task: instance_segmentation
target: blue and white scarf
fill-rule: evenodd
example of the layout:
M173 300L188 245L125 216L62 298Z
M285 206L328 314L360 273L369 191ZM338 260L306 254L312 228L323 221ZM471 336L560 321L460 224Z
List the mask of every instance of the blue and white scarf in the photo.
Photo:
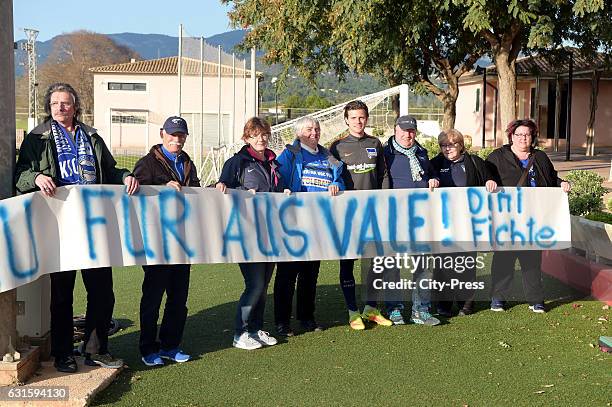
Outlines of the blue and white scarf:
M423 169L416 155L417 144L415 144L410 148L405 148L400 145L393 136L392 140L392 144L395 149L402 154L408 157L409 161L412 178L413 181L421 181L422 179Z
M51 121L51 130L55 141L57 156L57 162L59 170L58 178L61 185L82 184L95 184L97 180L96 173L96 161L92 146L89 137L81 128L77 126L75 132L75 141L68 135L67 130L55 121Z

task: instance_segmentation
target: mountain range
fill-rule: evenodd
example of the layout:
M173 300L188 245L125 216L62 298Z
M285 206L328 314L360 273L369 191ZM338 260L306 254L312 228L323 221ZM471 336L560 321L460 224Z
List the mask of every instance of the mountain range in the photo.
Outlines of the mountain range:
M264 72L264 79L260 84L260 93L263 102L270 102L275 100L276 96L282 101L292 96L296 96L300 99L304 99L310 95L316 94L326 99L331 103L339 103L363 95L376 92L386 88L380 81L369 75L358 75L348 74L345 81L340 82L334 72L323 72L318 75L315 87L292 70L282 86L277 89L270 79L280 75L283 70L283 65L266 65L260 62L264 52L258 51L257 56L257 70ZM137 52L144 59L154 59L178 55L178 37L159 34L125 33L106 34L119 44L126 46ZM238 50L237 46L243 41L246 30L233 30L204 38L208 44L215 47L220 46L228 54L235 52L237 57L247 59L247 66L250 66L250 56ZM39 67L45 62L52 51L54 43L60 36L56 36L46 41L36 41L36 47ZM15 76L21 76L25 74L26 54L22 49L22 45L26 40L20 40L15 54ZM433 96L414 95L416 104L432 105L437 102ZM199 56L199 38L191 45L187 47Z
M116 33L107 35L120 45L126 46L137 52L144 59L152 59L178 55L178 37L159 34ZM224 51L230 54L235 51L238 55L242 56L242 54L235 50L236 46L242 42L245 34L245 30L234 30L212 36L204 39L207 43L215 47L220 45ZM36 47L38 58L38 64L41 65L45 62L52 50L54 43L58 36L45 41L36 41ZM22 76L25 72L24 60L26 62L25 52L22 48L26 40L17 40L18 48L15 52L15 72L16 76Z

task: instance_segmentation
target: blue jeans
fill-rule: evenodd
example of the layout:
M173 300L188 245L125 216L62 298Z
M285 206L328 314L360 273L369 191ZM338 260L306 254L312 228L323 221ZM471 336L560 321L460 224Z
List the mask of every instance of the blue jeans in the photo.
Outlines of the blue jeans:
M431 290L428 288L420 288L421 280L432 279L432 272L419 266L413 274L412 280L415 284L415 288L411 290L412 298L412 312L429 312L431 307ZM399 309L401 312L404 308L404 305L402 301L397 298L398 294L388 296L392 297L384 302L389 312L394 309ZM400 272L398 269L386 270L385 281L391 281L396 282L400 281Z
M422 268L419 267L413 275L413 280L417 286L412 290L412 312L429 312L431 305L431 290L428 288L420 288L421 281L428 279L431 280L432 278L432 274L431 270Z
M243 332L255 333L263 328L263 317L267 293L267 289L273 273L275 263L238 263L245 282L245 289L239 300L238 305L235 322L235 332L236 336L240 336Z

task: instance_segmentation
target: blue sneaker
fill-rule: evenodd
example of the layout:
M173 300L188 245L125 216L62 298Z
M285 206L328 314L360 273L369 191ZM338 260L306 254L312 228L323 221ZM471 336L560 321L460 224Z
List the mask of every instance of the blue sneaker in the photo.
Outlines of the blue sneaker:
M141 359L145 365L150 367L159 366L163 366L164 364L163 360L161 358L159 353L152 353L150 354L142 357Z
M190 355L184 353L180 350L177 348L170 350L161 350L159 354L161 358L170 360L178 363L182 363L186 362L190 360Z
M392 321L394 325L403 325L406 323L405 322L401 313L401 311L399 308L395 308L389 313L389 317L388 319Z
M428 311L422 311L418 312L414 310L411 315L411 321L415 324L430 326L435 326L440 324L440 320L432 316Z
M545 307L543 303L536 303L538 304L531 305L530 304L529 309L535 313L545 313L546 311Z
M491 310L497 312L505 311L505 302L500 300L493 299L491 302L490 309Z

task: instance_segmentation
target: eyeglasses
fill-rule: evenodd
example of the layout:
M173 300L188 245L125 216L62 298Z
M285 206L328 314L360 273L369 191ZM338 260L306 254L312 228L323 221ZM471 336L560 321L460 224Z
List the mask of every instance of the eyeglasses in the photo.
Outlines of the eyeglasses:
M513 133L514 136L518 138L522 138L527 139L531 137L531 134L527 134Z
M440 148L443 149L454 149L459 148L461 144L457 142L453 143L445 144L440 144Z
M251 139L255 139L259 138L263 140L267 140L270 136L270 135L265 133L262 133L258 134L254 134L249 136L248 138Z
M73 103L71 102L64 102L52 101L54 102L50 102L50 106L55 108L60 106L69 108L73 106Z

